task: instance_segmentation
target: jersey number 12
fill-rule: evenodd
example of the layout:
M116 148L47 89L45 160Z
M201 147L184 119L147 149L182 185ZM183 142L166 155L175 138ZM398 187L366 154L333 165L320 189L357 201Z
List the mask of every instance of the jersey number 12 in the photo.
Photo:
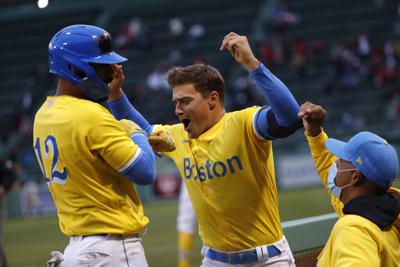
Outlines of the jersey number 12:
M49 157L49 151L51 147L53 156L52 160L51 169L48 178L46 171L43 161L41 150L40 138L38 136L36 139L34 149L41 169L44 177L47 182L55 182L61 184L65 184L67 177L67 170L64 166L61 172L57 171L57 166L59 162L59 154L56 140L54 136L48 135L44 142L44 155L46 159Z

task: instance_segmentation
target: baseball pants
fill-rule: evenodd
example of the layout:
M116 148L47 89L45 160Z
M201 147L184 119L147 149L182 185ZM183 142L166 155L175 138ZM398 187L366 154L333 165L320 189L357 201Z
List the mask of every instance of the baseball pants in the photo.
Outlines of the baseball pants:
M117 235L95 235L91 236L71 236L69 244L65 249L64 254L60 267L107 267L111 266L122 267L149 267L145 256L144 249L141 243L141 238L135 237L125 237L123 238Z
M181 187L179 195L178 211L177 224L177 228L178 232L183 232L193 234L195 234L197 227L197 221L192 205L191 201L189 197L187 189L183 181L181 183Z
M267 256L269 255L264 255L262 259L254 262L239 264L234 264L213 260L206 256L205 253L206 250L204 246L202 250L202 255L204 256L201 267L295 267L295 262L294 258L287 241L284 236L283 239L273 244L281 253L275 256L271 257Z

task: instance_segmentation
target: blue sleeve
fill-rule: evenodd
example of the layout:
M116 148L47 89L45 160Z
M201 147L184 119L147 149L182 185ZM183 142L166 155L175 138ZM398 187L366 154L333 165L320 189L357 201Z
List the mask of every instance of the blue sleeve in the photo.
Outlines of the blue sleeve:
M142 133L134 133L131 137L135 144L138 145L141 150L139 155L132 164L125 169L122 173L135 183L141 185L145 185L153 183L155 178L155 157L151 147L148 142L146 136Z
M281 81L274 75L262 64L249 74L255 81L267 102L269 103L270 107L262 109L258 113L254 122L258 133L267 139L273 139L279 137L285 137L289 135L288 132L292 133L292 131L288 131L288 128L294 131L301 127L300 120L297 115L300 108L297 102L292 94L282 81ZM285 130L285 134L281 132Z
M128 119L138 124L148 135L151 134L152 130L153 130L153 126L149 124L147 120L137 111L129 101L126 95L125 95L120 98L113 101L108 101L109 106L111 112L117 120L126 119Z
M254 121L253 123L255 124L255 128L257 135L261 136L265 139L271 140L276 139L268 133L268 128L267 115L268 113L271 109L271 107L262 107L255 115Z

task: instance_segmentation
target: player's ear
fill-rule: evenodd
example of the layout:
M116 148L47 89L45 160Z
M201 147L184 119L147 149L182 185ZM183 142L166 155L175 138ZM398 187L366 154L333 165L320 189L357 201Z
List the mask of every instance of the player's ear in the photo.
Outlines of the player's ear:
M219 95L217 91L211 91L208 97L208 104L211 110L213 110L218 102L219 100Z
M352 173L352 184L356 185L357 186L362 185L365 181L366 178L365 177L359 170L357 170Z

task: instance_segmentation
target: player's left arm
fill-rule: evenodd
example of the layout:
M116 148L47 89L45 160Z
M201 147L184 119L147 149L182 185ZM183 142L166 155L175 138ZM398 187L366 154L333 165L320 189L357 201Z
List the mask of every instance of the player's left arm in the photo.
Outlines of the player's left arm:
M133 161L131 160L120 172L129 178L135 183L141 185L151 184L155 178L155 160L153 152L152 154L152 149L147 138L147 135L138 125L131 121L127 120L120 120L119 123L122 129L127 133L138 148L135 156Z
M109 95L108 102L110 110L113 115L117 120L126 119L134 122L149 135L152 133L154 126L150 124L138 110L136 110L122 90L122 84L125 78L121 65L114 64L113 67L114 73L112 82L109 85Z
M128 178L133 182L140 185L147 184L151 184L155 178L155 158L147 139L147 135L137 125L132 122L132 125L125 125L125 128L119 124L111 114L103 108L99 109L97 108L92 112L88 111L82 118L80 123L86 125L91 125L84 130L80 135L87 148L89 153L100 156L113 168L120 173Z
M298 129L302 127L302 123L297 116L299 109L299 105L290 91L282 81L281 81L264 66L254 55L251 49L246 36L241 36L235 33L231 32L224 39L220 48L221 51L226 49L230 52L237 62L243 65L249 72L251 77L253 77L262 93L270 106L262 108L258 113L254 122L256 131L266 139L284 138L292 134Z
M114 117L119 121L124 120L128 120L134 122L147 134L149 142L153 150L158 153L163 152L170 152L175 150L176 146L174 139L169 133L168 131L160 130L155 130L155 125L151 125L143 116L140 112L136 110L122 90L122 84L125 77L121 65L114 64L113 66L114 74L112 82L109 85L109 97L108 102L110 110Z

